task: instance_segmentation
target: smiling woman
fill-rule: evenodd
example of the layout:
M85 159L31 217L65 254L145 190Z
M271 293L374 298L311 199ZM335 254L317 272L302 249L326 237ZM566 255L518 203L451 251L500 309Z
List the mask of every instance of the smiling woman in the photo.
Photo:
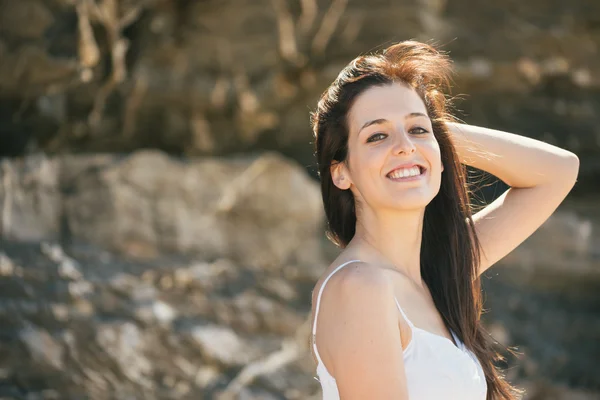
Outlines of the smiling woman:
M431 46L413 41L397 43L379 54L358 57L343 70L321 98L312 120L323 200L329 228L327 236L343 250L318 281L313 292L312 347L325 400L382 399L452 399L471 400L514 399L518 391L507 382L493 363L498 358L480 322L481 302L479 275L527 238L549 217L575 184L579 159L568 151L519 135L453 123L444 93L450 72L450 60ZM490 172L512 186L506 193L475 215L471 213L465 180L465 164Z

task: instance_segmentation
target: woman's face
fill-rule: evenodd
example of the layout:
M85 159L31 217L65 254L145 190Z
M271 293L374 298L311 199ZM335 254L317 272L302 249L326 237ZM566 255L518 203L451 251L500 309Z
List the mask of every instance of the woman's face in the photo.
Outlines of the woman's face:
M393 83L388 85L372 87L357 97L347 117L349 130L348 147L348 167L343 162L332 167L332 177L336 185L341 189L351 189L358 203L374 209L422 209L436 196L440 189L442 166L439 146L432 130L432 125L423 102L415 90L402 83Z

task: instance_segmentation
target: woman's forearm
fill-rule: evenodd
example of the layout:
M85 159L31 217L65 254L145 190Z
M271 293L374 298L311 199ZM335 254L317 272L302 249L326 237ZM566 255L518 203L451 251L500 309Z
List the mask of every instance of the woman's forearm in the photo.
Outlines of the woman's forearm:
M576 179L579 167L579 160L575 154L566 150L538 140L506 132L475 126L449 122L447 125L449 129L460 160L463 163L488 172L502 180L511 187L520 188L527 188L545 184L573 184Z

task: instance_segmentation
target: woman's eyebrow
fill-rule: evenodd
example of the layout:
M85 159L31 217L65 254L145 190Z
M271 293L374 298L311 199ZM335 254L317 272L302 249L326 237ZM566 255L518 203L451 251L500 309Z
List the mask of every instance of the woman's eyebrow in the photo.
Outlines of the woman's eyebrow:
M379 119L376 119L368 121L360 128L359 133L364 129L370 126L377 124L383 124L389 122L387 119L381 118L377 118Z
M364 123L362 127L360 128L359 133L364 129L370 126L377 124L382 124L387 123L390 121L384 118L379 118L377 119L371 120ZM413 112L406 115L405 119L417 117L421 117L430 118L426 114L419 112Z

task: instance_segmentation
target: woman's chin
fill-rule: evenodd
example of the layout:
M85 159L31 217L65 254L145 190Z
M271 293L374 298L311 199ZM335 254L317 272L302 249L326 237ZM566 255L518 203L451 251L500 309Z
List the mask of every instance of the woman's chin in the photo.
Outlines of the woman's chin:
M390 204L390 208L398 210L403 210L407 211L414 210L421 210L425 208L432 201L435 196L436 195L432 193L418 195L414 194L402 196L402 198L398 198Z

